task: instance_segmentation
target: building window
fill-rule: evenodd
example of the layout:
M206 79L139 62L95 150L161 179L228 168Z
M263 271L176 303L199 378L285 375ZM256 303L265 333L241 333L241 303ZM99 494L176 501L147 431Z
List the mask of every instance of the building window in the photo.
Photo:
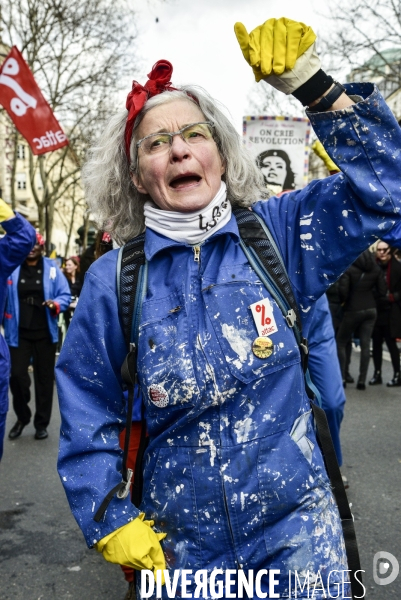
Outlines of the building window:
M27 185L26 184L26 174L24 173L17 173L16 177L17 187L18 190L26 190Z
M25 159L25 145L21 144L18 144L17 151L17 158L20 159Z

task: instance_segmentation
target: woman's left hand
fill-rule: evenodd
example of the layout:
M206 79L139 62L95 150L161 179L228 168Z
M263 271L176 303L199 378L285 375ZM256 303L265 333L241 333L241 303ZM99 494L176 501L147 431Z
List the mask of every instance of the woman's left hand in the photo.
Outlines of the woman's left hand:
M104 558L109 562L120 564L139 570L144 569L153 570L155 577L158 570L162 571L162 582L164 585L164 576L163 572L166 568L164 554L160 542L167 535L164 533L158 533L153 531L152 527L154 523L152 520L144 520L145 515L142 512L137 518L111 533L97 543L95 546L98 551L102 553Z
M289 95L314 75L320 68L320 60L316 53L315 46L316 35L311 28L303 23L283 17L279 19L270 19L256 28L249 34L242 23L237 22L234 27L235 33L245 59L252 68L257 82L263 79L277 89Z

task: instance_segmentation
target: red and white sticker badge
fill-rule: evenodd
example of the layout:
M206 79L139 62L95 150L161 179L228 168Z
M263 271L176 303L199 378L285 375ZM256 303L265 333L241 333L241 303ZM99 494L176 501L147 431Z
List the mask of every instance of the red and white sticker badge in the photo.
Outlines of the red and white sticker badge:
M148 387L148 391L149 397L153 404L160 408L166 407L169 403L169 396L167 391L160 385L156 384L153 384Z
M250 306L257 330L260 337L265 337L278 331L278 330L273 313L273 308L268 298L265 298L251 305Z

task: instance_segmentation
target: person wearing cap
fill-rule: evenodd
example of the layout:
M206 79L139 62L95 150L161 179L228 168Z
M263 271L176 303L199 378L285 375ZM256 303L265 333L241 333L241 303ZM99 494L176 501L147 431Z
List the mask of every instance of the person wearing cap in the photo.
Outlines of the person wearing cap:
M8 204L0 198L0 225L7 234L0 239L0 314L3 315L5 305L8 281L11 274L16 267L22 263L33 246L35 242L35 231L28 221L18 214L15 214ZM8 389L10 366L9 350L2 335L0 333L0 461L3 454L3 443L5 431L5 425L8 408Z
M110 493L107 509L100 520L94 519L107 494L121 484L122 453L118 435L125 425L126 409L120 372L127 350L119 313L117 266L118 250L107 253L88 269L80 299L56 368L62 420L58 468L72 511L90 547L95 547L109 561L140 569L169 571L170 583L177 569L186 572L188 594L195 594L197 570L206 570L209 578L218 569L237 575L239 570L259 572L270 569L279 571L274 591L280 598L289 598L289 569L322 577L333 597L348 569L339 515L316 436L297 343L290 327L244 255L232 206L251 207L270 231L284 261L306 328L314 302L377 236L400 222L401 194L396 150L401 146L401 130L373 83L339 85L321 70L312 29L285 18L271 19L249 35L241 24L235 25L240 46L255 75L303 102L315 131L343 173L266 202L263 177L235 129L214 100L203 90L191 85L172 87L172 65L163 59L154 66L145 85L134 82L124 110L112 116L91 153L83 173L90 210L119 245L144 232L147 272L138 342L138 377L143 399L149 443L143 459L144 492L138 509L127 496ZM272 334L272 353L259 353L258 330L249 306L262 300L269 306L278 331ZM261 594L268 594L268 578L261 577ZM222 596L231 597L223 585ZM169 597L165 585L161 597Z
M11 365L10 386L14 410L17 420L9 432L8 438L13 440L19 437L26 426L30 423L32 412L29 404L31 396L30 390L31 382L28 368L32 360L36 408L34 416L35 439L42 440L48 437L47 427L50 421L52 406L55 357L58 338L58 326L57 315L67 309L71 301L71 296L68 282L55 261L43 256L45 242L41 234L37 233L35 245L22 264L14 270L9 281L4 323L5 337L11 355Z

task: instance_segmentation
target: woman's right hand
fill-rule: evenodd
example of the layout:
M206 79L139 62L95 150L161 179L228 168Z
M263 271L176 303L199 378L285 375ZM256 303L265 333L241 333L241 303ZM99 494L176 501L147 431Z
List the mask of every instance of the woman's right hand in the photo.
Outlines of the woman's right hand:
M252 68L257 82L263 79L277 89L289 95L314 75L320 68L320 61L315 50L316 35L310 27L302 23L283 17L279 19L270 19L256 28L249 34L242 23L237 22L234 27L235 33L245 59Z
M160 542L167 535L164 533L157 533L153 531L152 527L154 523L152 520L144 520L144 513L141 513L137 518L111 533L98 542L95 546L98 551L102 553L104 558L109 562L127 566L139 570L143 569L152 570L156 576L156 570L162 570L162 583L164 583L163 571L166 567L165 558Z

